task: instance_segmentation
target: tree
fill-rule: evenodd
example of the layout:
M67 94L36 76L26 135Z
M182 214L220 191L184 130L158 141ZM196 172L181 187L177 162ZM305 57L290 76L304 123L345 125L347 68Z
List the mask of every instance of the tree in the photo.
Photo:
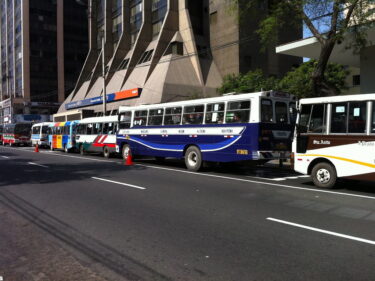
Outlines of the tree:
M266 78L261 70L254 70L256 71L251 71L245 74L240 74L236 75L234 74L230 74L224 77L223 80L222 86L218 89L219 93L223 94L233 92L240 93L244 93L255 92L263 90L270 90L275 89L278 81L277 79L272 77Z
M260 20L259 28L257 32L264 46L265 45L276 40L278 31L281 28L297 24L303 22L320 44L320 53L311 76L314 94L319 96L334 95L338 94L336 86L331 84L324 74L327 69L329 59L336 44L340 42L350 33L353 39L348 47L353 49L353 52L356 52L367 44L366 29L372 24L374 11L370 8L374 4L372 0L285 0L281 1L269 0L227 0L232 2L232 6L237 7L240 14L240 18L254 14L263 4L268 3L269 14Z
M272 77L266 77L261 70L250 71L246 74L240 74L236 75L232 74L224 77L222 85L218 90L221 94L232 92L241 93L255 92L263 90L278 90L292 94L300 98L305 97L311 97L316 96L314 91L313 84L311 77L317 63L314 59L304 63L300 66L287 73L283 78L279 79ZM336 94L340 94L343 90L347 88L345 81L349 71L342 66L341 65L329 63L324 75L325 80L334 88Z
M314 90L313 82L311 78L314 71L316 67L317 61L313 60L304 63L300 66L287 73L278 83L275 89L292 94L300 98L311 97L317 96ZM349 71L343 66L338 64L328 63L326 69L324 76L325 81L333 88L336 94L341 94L343 90L347 89L346 80L347 76L349 75Z

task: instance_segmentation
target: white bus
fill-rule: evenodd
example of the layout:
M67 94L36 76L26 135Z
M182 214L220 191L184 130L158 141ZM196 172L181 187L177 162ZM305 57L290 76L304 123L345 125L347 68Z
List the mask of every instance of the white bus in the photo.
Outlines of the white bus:
M82 155L87 152L98 152L103 153L104 157L109 158L111 154L116 153L116 135L118 120L118 116L117 115L113 116L98 117L86 118L79 121L76 132L76 147Z
M50 122L44 122L40 123L37 123L32 126L31 133L31 138L32 146L36 146L37 143L39 146L43 146L48 147L49 145L48 136L50 133L50 126L54 123Z
M311 175L313 181L316 186L324 188L331 188L335 185L337 178L342 178L375 181L375 94L362 94L360 95L354 95L316 98L301 99L299 103L297 122L293 143L294 165L295 171L305 174Z
M119 130L117 136L117 150L126 159L130 151L133 156L152 156L159 160L171 157L185 160L186 167L190 170L196 171L200 169L203 161L214 162L255 161L259 163L264 163L268 160L290 158L292 135L295 123L295 118L290 112L290 108L295 108L295 98L289 94L271 91L251 93L192 100L140 106L119 108Z

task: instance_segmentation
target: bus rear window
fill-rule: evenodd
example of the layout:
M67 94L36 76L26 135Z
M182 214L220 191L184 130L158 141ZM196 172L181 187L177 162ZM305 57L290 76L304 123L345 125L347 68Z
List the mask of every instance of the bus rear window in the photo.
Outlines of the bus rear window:
M31 126L33 125L29 124L16 124L14 132L16 134L20 134L29 135L31 131Z
M276 102L275 104L275 108L276 122L279 123L287 123L288 121L288 107L286 103L282 102Z
M261 122L273 122L273 105L271 100L267 99L262 99L261 104Z
M32 128L32 134L40 134L40 126L35 126L33 127Z

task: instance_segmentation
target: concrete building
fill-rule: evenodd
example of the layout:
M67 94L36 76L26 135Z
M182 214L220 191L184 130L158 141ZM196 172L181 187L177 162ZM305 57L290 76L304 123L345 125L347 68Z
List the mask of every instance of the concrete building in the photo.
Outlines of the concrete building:
M50 119L74 87L87 53L88 45L87 6L82 1L70 0L59 1L39 0L0 0L0 91L0 123L7 123L25 121L46 121Z
M269 1L265 0L257 12L258 16L239 19L238 15L231 11L228 0L114 0L110 1L96 0L89 0L89 51L86 60L74 89L54 117L54 121L67 121L90 115L99 115L103 113L103 89L105 85L106 103L106 114L114 114L120 105L134 105L158 103L202 97L215 96L224 76L228 74L243 72L260 68L268 75L280 76L302 62L301 58L275 54L275 46L269 46L264 53L260 51L261 47L255 31L262 16L268 13ZM280 40L278 44L302 38L302 26L279 31ZM104 60L105 79L102 74Z

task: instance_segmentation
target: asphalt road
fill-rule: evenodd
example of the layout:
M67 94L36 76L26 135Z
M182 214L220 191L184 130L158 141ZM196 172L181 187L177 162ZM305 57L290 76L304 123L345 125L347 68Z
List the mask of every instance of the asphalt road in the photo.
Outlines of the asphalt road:
M375 280L375 184L356 182L341 183L337 189L329 191L315 188L309 177L302 177L288 170L269 167L241 167L232 164L224 168L213 167L201 173L188 172L178 160L159 164L151 160L143 160L130 167L125 167L120 159L106 159L93 155L83 156L43 150L39 153L34 153L31 148L18 148L0 147L0 199L37 226L44 230L46 234L96 270L112 280L188 280L238 281L267 280Z

